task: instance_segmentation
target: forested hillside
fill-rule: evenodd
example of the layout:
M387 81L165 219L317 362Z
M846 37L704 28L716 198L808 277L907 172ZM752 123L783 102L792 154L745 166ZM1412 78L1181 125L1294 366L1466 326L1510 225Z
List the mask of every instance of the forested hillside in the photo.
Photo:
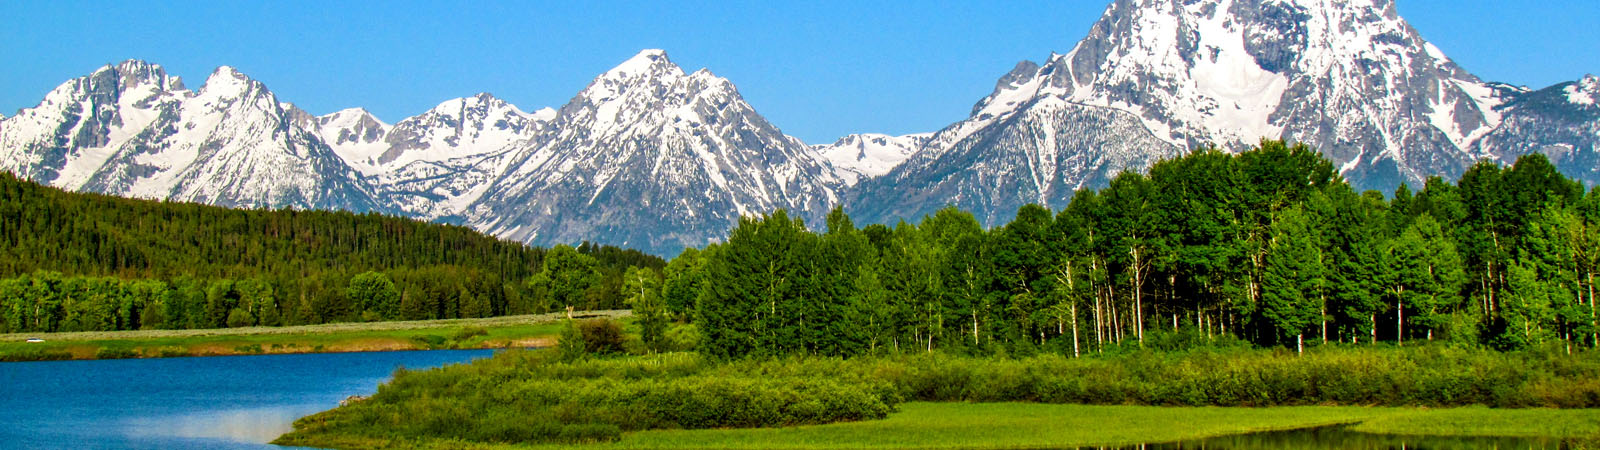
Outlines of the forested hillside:
M944 349L958 352L1020 354L1051 351L1074 355L1121 345L1177 345L1174 341L1242 338L1264 345L1294 348L1326 342L1410 344L1415 341L1438 340L1508 349L1562 342L1568 350L1596 345L1595 274L1600 265L1600 196L1558 173L1542 155L1525 156L1508 168L1484 161L1470 168L1455 184L1435 177L1415 194L1404 184L1395 193L1355 192L1315 149L1268 140L1238 155L1207 148L1155 164L1148 175L1124 172L1102 190L1081 190L1063 211L1024 205L1010 223L987 230L969 213L948 207L913 224L855 226L839 209L829 216L824 232L814 232L783 212L742 220L724 243L684 252L665 268L660 303L673 313L694 319L703 335L702 350L713 356L804 354L847 355Z
M230 209L189 203L164 202L65 192L0 173L0 278L0 331L69 331L305 324L337 321L454 318L544 312L568 303L579 308L620 308L621 274L630 266L663 267L663 260L634 251L585 244L577 248L558 246L554 252L572 255L576 270L593 273L574 288L580 295L555 300L538 281L549 251L487 236L467 228L371 214L319 211Z

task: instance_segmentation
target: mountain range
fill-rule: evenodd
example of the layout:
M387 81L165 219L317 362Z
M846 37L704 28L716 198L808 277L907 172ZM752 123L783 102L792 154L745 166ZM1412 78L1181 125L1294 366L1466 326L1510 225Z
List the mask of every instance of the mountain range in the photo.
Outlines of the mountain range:
M1002 223L1027 202L1062 208L1075 190L1102 186L1123 170L1138 170L1201 145L1240 151L1265 138L1307 143L1323 152L1354 186L1387 191L1437 175L1452 179L1478 160L1509 163L1522 154L1543 153L1566 174L1592 184L1600 180L1600 78L1593 76L1540 89L1483 81L1456 65L1397 14L1392 0L1116 0L1073 49L1038 62L1021 61L960 121L934 132L900 136L860 134L813 146L785 134L746 103L732 82L703 69L687 73L659 50L645 50L599 76L563 106L527 112L487 93L443 102L427 112L390 124L357 107L318 117L298 108L232 67L220 67L195 91L154 64L131 59L59 85L36 106L0 119L0 168L38 182L72 190L240 207L373 211L465 225L508 239L544 244L596 241L665 255L718 240L741 216L785 209L815 225L835 205L844 205L860 223L913 220L949 204L971 211L987 224Z

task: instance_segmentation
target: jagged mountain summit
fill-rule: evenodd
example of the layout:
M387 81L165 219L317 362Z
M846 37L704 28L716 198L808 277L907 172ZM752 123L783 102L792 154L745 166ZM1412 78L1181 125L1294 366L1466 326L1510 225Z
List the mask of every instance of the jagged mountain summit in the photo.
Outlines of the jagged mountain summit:
M133 197L180 200L241 207L342 208L360 210L382 209L358 174L343 163L319 137L296 119L305 113L278 99L260 83L226 66L216 70L199 91L185 90L179 78L168 76L160 66L131 60L61 84L40 103L0 123L0 168L36 181L62 188Z
M646 50L598 77L560 109L540 136L512 156L509 167L467 213L472 225L495 234L528 242L569 242L590 238L662 254L674 254L685 246L699 246L725 235L741 216L786 209L802 217L819 217L840 200L837 191L843 184L826 160L799 140L783 134L747 104L732 83L703 69L688 74L671 62L662 50Z
M1206 144L1237 152L1265 138L1307 143L1324 152L1357 187L1387 190L1436 175L1453 179L1478 159L1505 163L1535 151L1549 157L1563 172L1592 184L1600 181L1600 78L1592 76L1538 90L1480 80L1454 63L1399 17L1391 0L1116 0L1072 51L1018 64L963 119L936 132L900 136L858 134L813 147L783 133L746 103L732 83L704 69L686 73L659 50L644 51L599 76L561 108L526 111L487 94L449 100L422 114L390 124L357 107L318 117L294 107L233 68L221 67L195 92L155 65L131 60L61 84L38 105L0 119L0 168L46 184L81 191L247 207L285 207L379 211L472 226L502 237L543 245L588 240L667 255L722 238L739 217L784 209L816 226L824 212L842 202L861 223L913 220L949 204L972 211L986 224L1006 222L1026 202L1062 208L1076 189L1101 187L1123 170L1145 171L1154 162Z
M916 137L878 139L899 146L892 150L866 149L870 157L838 170L817 150L781 132L746 103L731 82L703 69L687 74L659 50L647 50L599 76L559 111L547 108L530 113L488 94L449 100L424 113L390 124L357 107L317 117L279 100L265 86L226 66L217 70L198 93L183 89L181 82L150 63L128 61L63 84L36 107L0 122L0 168L33 180L73 190L244 207L337 209L390 212L430 220L469 224L502 237L539 244L572 243L584 240L635 247L666 255L723 237L739 217L783 209L814 221L839 202L840 192L861 173L882 173L905 156Z
M971 118L942 129L905 163L884 177L863 182L851 197L853 209L876 221L918 217L947 203L975 210L990 225L1007 218L1019 205L1032 202L1061 207L1075 188L1101 186L1119 170L1145 170L1156 160L1207 144L1238 151L1267 138L1307 143L1323 152L1356 187L1390 190L1404 181L1415 185L1433 175L1453 178L1480 158L1508 162L1516 156L1535 151L1558 155L1565 172L1595 182L1594 121L1584 114L1587 84L1578 82L1540 91L1482 81L1455 64L1397 14L1393 0L1116 0L1071 52L1051 55L1043 64L1023 61L999 81L994 92L974 106Z
M506 168L507 154L537 136L556 113L548 107L529 114L486 92L474 96L449 100L419 115L404 119L391 127L361 109L348 109L318 118L320 134L345 162L369 178L380 201L401 213L429 220L459 221L467 206L478 198Z

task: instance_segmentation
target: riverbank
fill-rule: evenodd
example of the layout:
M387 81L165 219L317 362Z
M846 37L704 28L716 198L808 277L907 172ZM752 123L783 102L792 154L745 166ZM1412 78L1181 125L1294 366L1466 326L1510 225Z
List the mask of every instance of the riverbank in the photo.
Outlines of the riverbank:
M17 361L247 355L261 354L312 353L452 349L485 349L547 347L554 345L565 313L472 319L348 323L279 327L253 327L222 329L0 334L0 361ZM625 310L581 312L582 316L624 317L630 313Z

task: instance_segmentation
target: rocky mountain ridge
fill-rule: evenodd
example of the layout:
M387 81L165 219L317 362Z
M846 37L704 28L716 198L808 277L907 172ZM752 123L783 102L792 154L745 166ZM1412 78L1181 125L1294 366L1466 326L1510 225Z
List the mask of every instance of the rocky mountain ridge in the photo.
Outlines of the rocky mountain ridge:
M1322 151L1356 187L1389 190L1403 181L1415 185L1431 175L1453 178L1478 159L1509 163L1522 154L1544 153L1564 172L1592 184L1600 180L1600 76L1534 89L1482 81L1455 64L1399 16L1391 0L1116 0L1072 51L1017 64L964 119L935 132L900 136L856 133L830 144L808 145L783 133L746 103L732 82L703 69L687 73L659 50L646 50L600 75L562 107L528 112L486 93L452 100L390 125L358 107L317 117L279 99L262 84L229 67L218 68L196 92L156 65L130 59L57 86L39 105L0 119L0 168L36 181L73 190L244 207L341 209L384 212L471 226L502 237L543 245L588 240L667 254L720 239L739 217L785 208L813 225L834 205L846 204L859 223L911 220L950 204L972 211L986 224L1002 223L1026 202L1062 208L1076 189L1101 187L1123 170L1144 170L1156 161L1206 144L1239 151L1265 138L1304 142Z

